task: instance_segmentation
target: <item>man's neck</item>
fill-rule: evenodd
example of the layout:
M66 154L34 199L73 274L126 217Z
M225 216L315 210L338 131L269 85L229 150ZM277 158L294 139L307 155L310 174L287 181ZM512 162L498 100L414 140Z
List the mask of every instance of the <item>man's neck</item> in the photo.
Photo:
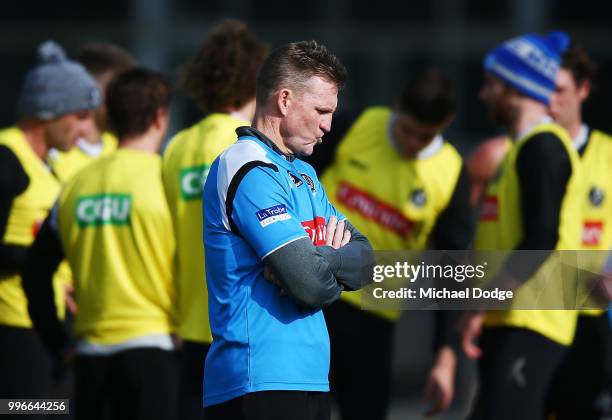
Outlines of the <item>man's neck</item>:
M580 116L578 116L578 117L569 123L567 127L565 127L569 134L572 139L574 139L578 138L579 134L580 134L583 123Z
M37 121L23 120L18 123L18 127L22 130L26 140L35 153L41 160L45 160L47 154L49 150L45 137L45 124Z
M547 108L545 105L530 99L525 99L519 106L517 116L510 130L512 137L516 139L516 138L529 131L533 127L543 120L549 117L547 112Z
M252 122L254 117L255 111L255 98L252 99L243 104L242 106L234 108L228 108L226 112L236 118L241 119L250 123Z
M142 152L154 154L158 152L162 139L158 132L150 132L150 131L141 135L123 139L120 139L119 144L119 148L124 149L128 149L137 150Z
M272 116L267 115L255 114L253 126L255 128L267 136L278 148L282 152L288 154L293 154L285 145L282 137L280 133L280 119Z
M96 127L91 129L93 130L92 131L88 137L82 137L80 138L89 144L94 145L101 143L102 139L102 131Z

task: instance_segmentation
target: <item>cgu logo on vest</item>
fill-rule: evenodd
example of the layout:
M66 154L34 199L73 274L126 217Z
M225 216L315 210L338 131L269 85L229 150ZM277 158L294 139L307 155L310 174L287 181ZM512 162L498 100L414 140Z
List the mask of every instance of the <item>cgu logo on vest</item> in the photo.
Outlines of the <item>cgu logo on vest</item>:
M76 217L79 227L99 226L107 224L114 225L125 225L129 224L132 204L132 199L130 194L105 194L101 195L82 196L78 199L76 209Z
M200 165L181 169L180 174L180 189L182 198L187 201L201 199L204 185L206 179L210 170L210 165Z

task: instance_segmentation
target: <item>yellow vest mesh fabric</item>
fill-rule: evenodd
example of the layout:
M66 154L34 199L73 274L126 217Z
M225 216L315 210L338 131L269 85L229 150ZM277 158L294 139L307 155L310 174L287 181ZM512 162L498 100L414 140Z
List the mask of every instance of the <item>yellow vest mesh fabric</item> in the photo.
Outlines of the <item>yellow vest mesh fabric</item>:
M174 234L161 180L161 158L157 155L129 149L119 149L114 153L89 165L68 183L61 195L58 222L63 248L74 274L75 297L79 308L74 327L77 336L96 344L115 344L145 335L170 333L175 330L175 297L172 270L175 248Z
M34 152L20 129L16 127L0 130L0 145L6 146L15 154L29 178L29 184L25 191L14 199L9 215L5 234L1 241L6 244L29 246L34 241L35 235L52 207L60 190L60 183L51 173L44 163ZM21 285L21 278L18 274L0 278L0 325L7 325L17 327L30 328L32 324L27 309L27 301ZM65 312L65 289L71 279L70 271L67 264L62 264L54 276L55 301L59 316L63 319Z
M580 250L580 205L576 197L580 196L581 180L579 158L566 131L556 124L546 123L537 126L525 136L518 140L506 156L496 176L487 189L484 205L491 205L491 199L496 207L496 216L484 221L482 217L478 224L475 242L475 248L479 250L512 250L521 242L523 230L519 183L516 168L516 160L520 149L538 133L552 133L560 139L570 158L572 169L572 173L562 202L556 250ZM568 345L572 342L575 331L577 312L572 310L499 310L488 312L485 321L485 326L508 326L529 329L563 345ZM558 271L562 264L552 257L545 262L532 279L528 280L516 294L513 305L529 306L524 302L545 299L550 305L556 299L563 299L562 294L563 289L574 285L561 284L562 273ZM489 274L493 274L494 269L490 266ZM545 286L539 281L549 281ZM547 293L542 296L543 289Z
M612 136L597 130L592 130L586 148L581 158L583 188L580 190L584 193L580 199L584 207L582 217L582 233L581 237L582 245L585 249L601 251L594 253L585 253L585 258L589 258L588 262L581 261L581 266L586 267L593 272L600 272L608 255L608 252L612 247ZM580 314L597 316L601 314L603 310L581 310Z
M188 340L205 343L211 343L212 339L208 318L208 298L205 277L202 218L202 187L211 164L222 151L236 141L236 128L250 123L229 115L216 113L208 116L193 126L178 133L170 142L164 153L163 160L163 181L176 233L177 245L176 283L178 299L179 336Z
M341 141L333 165L323 174L322 182L331 201L348 219L355 227L367 237L376 251L424 250L427 246L430 234L438 217L449 203L461 171L462 159L453 146L446 142L434 155L421 159L406 159L401 157L392 146L389 136L390 109L381 107L373 107L364 111ZM361 305L360 292L342 292L342 299L357 306ZM400 311L381 310L372 312L390 320L397 320L401 315Z

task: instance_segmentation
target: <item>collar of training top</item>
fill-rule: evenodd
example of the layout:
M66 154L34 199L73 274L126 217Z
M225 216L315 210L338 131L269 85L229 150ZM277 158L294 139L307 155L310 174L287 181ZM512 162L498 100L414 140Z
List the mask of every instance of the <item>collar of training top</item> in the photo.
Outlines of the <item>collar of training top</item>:
M255 128L246 126L236 128L236 132L239 137L246 136L250 136L255 137L284 158L291 163L295 160L296 156L292 154L288 154L284 153L277 147L275 143L264 134Z

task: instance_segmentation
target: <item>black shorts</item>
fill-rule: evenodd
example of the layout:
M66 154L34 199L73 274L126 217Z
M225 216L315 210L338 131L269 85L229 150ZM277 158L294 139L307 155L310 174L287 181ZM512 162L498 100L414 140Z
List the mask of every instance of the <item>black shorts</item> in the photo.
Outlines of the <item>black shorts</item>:
M77 419L90 420L104 420L110 418L114 420L172 420L177 419L179 374L178 358L175 352L152 348L138 348L119 352L109 356L99 356L77 355L75 368L76 386L75 411Z
M0 398L46 398L51 382L51 360L36 331L30 328L23 328L0 325Z
M383 420L387 417L392 375L393 347L395 323L339 300L324 310L330 337L331 353L331 378L332 394L338 404L342 420Z
M567 348L535 332L526 329L509 327L485 328L480 341L483 354L478 364L479 372L479 392L473 412L469 418L473 420L493 419L498 420L541 420L546 418L546 401L552 379L566 352Z
M203 405L203 376L205 361L210 345L193 341L185 340L180 351L180 361L181 369L180 376L179 409L179 419L184 420L201 420L204 412Z
M296 391L262 391L247 394L219 404L210 406L205 408L205 420L331 420L331 410L328 393L324 392Z
M579 315L575 338L555 376L549 398L549 410L557 420L584 419L586 420L595 419L612 418L612 337L607 312L599 316Z

